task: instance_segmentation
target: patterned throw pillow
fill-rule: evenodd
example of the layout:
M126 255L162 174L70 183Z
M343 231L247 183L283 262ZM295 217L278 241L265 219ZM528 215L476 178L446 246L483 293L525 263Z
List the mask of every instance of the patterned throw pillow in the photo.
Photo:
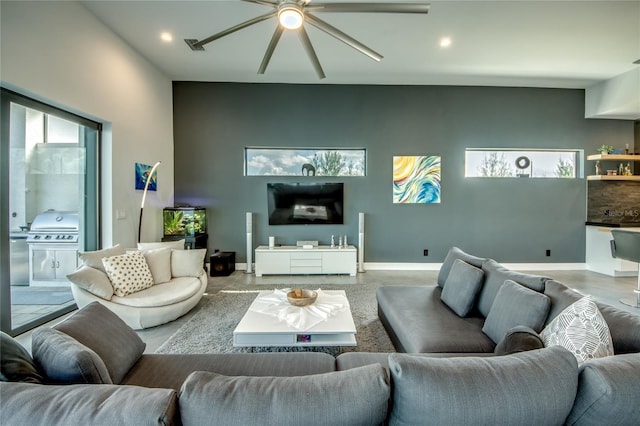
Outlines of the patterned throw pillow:
M103 258L102 261L108 276L114 288L114 292L116 296L123 297L150 287L154 284L154 280L143 254L140 251L127 254Z
M585 296L569 306L553 319L541 333L541 337L546 347L557 345L562 346L573 353L580 365L590 360L614 355L613 345L608 325L596 305L591 296Z

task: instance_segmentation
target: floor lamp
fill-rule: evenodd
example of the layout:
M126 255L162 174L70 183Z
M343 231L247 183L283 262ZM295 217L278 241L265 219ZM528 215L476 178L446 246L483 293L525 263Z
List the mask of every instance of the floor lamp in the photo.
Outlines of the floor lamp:
M161 163L159 160L151 169L147 177L144 189L143 194L140 211L139 221L138 238L138 243L140 242L141 236L141 228L143 215L143 211L147 193L150 182L155 171Z

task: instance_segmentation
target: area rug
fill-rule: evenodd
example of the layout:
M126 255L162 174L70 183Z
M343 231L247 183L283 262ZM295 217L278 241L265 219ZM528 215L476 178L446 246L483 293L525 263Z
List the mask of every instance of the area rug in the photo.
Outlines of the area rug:
M320 348L306 347L285 347L233 348L233 331L255 298L258 290L266 290L265 285L242 288L244 289L223 291L204 298L198 309L188 321L155 352L162 354L174 353L181 354L262 352L322 351L335 355L344 352L396 352L377 315L377 306L375 298L375 289L365 284L359 284L348 286L326 285L320 287L324 290L345 290L351 309L357 332L356 337L357 347ZM285 288L288 286L277 286L273 288Z

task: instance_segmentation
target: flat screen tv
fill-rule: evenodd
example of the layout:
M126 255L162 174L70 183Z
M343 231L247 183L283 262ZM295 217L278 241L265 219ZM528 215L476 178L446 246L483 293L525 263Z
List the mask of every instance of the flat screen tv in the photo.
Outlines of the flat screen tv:
M343 224L343 183L267 183L267 189L269 225L321 224Z

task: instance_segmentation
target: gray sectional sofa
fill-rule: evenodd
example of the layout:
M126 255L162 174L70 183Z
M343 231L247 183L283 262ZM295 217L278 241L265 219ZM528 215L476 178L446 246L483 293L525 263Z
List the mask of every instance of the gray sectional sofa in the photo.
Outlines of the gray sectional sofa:
M453 248L442 268L441 286L456 281L447 277L452 269L458 278L483 281L472 296L473 303L462 303L458 292L445 298L454 308L441 302L442 286L380 288L378 295L381 318L400 352L419 350L424 353L345 353L336 358L322 353L285 353L174 355L143 354L145 344L122 320L98 303L90 304L56 326L33 332L32 356L8 336L2 335L2 375L0 385L0 424L5 425L175 425L301 425L367 425L380 424L403 425L516 425L590 425L603 424L636 425L640 416L640 317L601 305L602 312L610 326L616 355L590 361L579 367L575 355L559 346L536 349L536 332L529 326L510 327L500 342L482 335L487 316L482 315L479 301L501 298L498 282L497 270L471 276L459 273L459 260L467 254ZM530 280L550 301L539 304L548 317L557 314L581 296L554 281L541 277ZM489 334L500 333L507 325L495 320ZM511 287L510 301L530 294ZM508 273L511 282L523 278ZM487 261L476 258L480 269ZM492 294L481 294L485 286ZM455 311L468 315L461 318Z
M494 303L506 280L517 284L524 290L511 297L501 297L503 308L509 310L514 321L513 326L528 323L538 333L568 306L581 299L583 295L548 277L511 271L494 260L475 257L455 247L449 251L437 278L437 285L425 286L391 286L379 288L377 292L378 310L379 317L398 351L410 353L443 353L487 356L492 355L510 327L510 324L497 324L497 314L506 314L495 310L500 308ZM610 330L615 354L640 353L640 315L631 314L606 304L596 303ZM449 307L443 300L445 285L454 267L463 262L482 272L472 306L467 315L461 316ZM531 310L531 305L543 298L538 295L544 295L548 301L547 310ZM486 324L489 317L493 320L492 324ZM528 309L534 312L521 312Z

